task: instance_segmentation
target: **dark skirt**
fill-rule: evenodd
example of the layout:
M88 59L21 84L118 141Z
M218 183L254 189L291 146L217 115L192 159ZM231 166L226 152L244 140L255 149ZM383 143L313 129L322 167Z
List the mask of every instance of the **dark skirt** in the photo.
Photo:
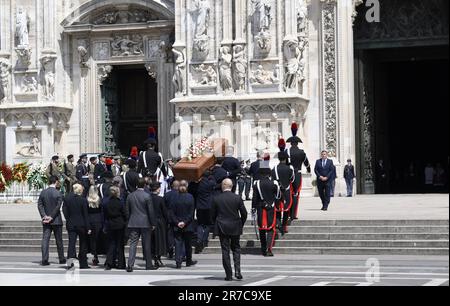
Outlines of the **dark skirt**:
M165 220L163 219L158 219L157 225L155 229L152 233L152 252L153 256L165 256L167 251L167 224Z

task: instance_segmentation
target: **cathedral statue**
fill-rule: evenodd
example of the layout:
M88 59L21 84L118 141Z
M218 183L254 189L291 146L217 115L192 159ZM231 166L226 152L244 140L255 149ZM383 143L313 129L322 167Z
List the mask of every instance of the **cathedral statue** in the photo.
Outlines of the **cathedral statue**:
M174 52L175 64L175 70L172 81L175 87L175 92L178 94L183 94L184 92L184 82L183 71L185 67L185 60L184 53L174 48L172 50L173 54Z
M18 45L18 47L24 47L29 46L29 26L30 20L28 15L26 11L21 7L19 7L16 16L16 22L15 35L17 39Z
M209 22L210 16L210 7L209 0L196 0L195 3L195 8L194 13L196 14L195 31L195 38L201 38L208 35Z
M221 86L224 91L232 90L233 82L232 74L231 70L232 60L232 56L230 47L226 46L220 48L219 70L220 82Z
M245 54L245 50L244 46L239 45L235 45L233 50L233 54L234 72L233 77L235 84L237 90L245 90L245 85L247 70L247 62Z
M284 82L284 88L289 89L295 88L297 80L298 75L300 72L300 62L302 54L299 48L299 44L297 39L290 39L285 42L284 49L284 54L286 61L286 72Z
M267 0L251 0L254 5L254 12L252 17L253 19L252 24L253 22L253 29L255 34L261 33L269 31L272 19L271 14L272 7L271 6L268 2Z

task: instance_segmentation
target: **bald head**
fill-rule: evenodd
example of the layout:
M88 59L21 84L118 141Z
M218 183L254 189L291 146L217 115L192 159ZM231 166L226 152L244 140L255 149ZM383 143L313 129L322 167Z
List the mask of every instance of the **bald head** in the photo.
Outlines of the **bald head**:
M176 191L178 191L180 186L180 181L176 180L174 181L173 181L172 185L172 189Z
M231 191L233 187L233 183L231 179L225 179L224 181L223 179L222 186L222 190L223 192L227 191Z

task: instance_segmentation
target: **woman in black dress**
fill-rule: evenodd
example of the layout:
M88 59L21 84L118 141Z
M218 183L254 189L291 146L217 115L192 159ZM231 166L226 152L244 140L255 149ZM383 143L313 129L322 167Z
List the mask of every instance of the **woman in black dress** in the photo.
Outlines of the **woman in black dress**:
M165 256L167 252L167 223L168 217L165 203L163 198L159 196L161 185L159 182L154 182L150 185L152 201L157 221L157 225L155 229L152 233L152 253L154 257L155 266L159 267L163 267L164 265L161 260L161 256Z

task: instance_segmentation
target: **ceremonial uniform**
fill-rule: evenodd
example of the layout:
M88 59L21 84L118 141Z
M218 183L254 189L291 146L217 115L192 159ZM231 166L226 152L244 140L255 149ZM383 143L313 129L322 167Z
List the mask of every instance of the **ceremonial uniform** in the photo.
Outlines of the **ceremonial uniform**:
M252 210L257 213L257 219L258 223L262 254L265 256L273 256L272 251L275 242L276 226L276 211L275 206L276 202L280 197L280 189L277 181L273 181L267 176L262 176L260 179L255 181L253 187L254 192L252 202Z
M80 161L76 167L76 178L77 180L84 188L83 196L86 197L87 194L89 189L90 184L89 181L89 171L88 167L85 162ZM80 159L86 158L86 155L82 155L81 157L80 155Z
M281 194L281 198L278 202L278 205L276 206L277 212L277 221L281 226L281 230L282 234L287 233L287 225L290 212L294 202L293 195L293 184L295 180L295 172L294 167L283 163L282 162L272 170L272 178L278 182L280 189Z

